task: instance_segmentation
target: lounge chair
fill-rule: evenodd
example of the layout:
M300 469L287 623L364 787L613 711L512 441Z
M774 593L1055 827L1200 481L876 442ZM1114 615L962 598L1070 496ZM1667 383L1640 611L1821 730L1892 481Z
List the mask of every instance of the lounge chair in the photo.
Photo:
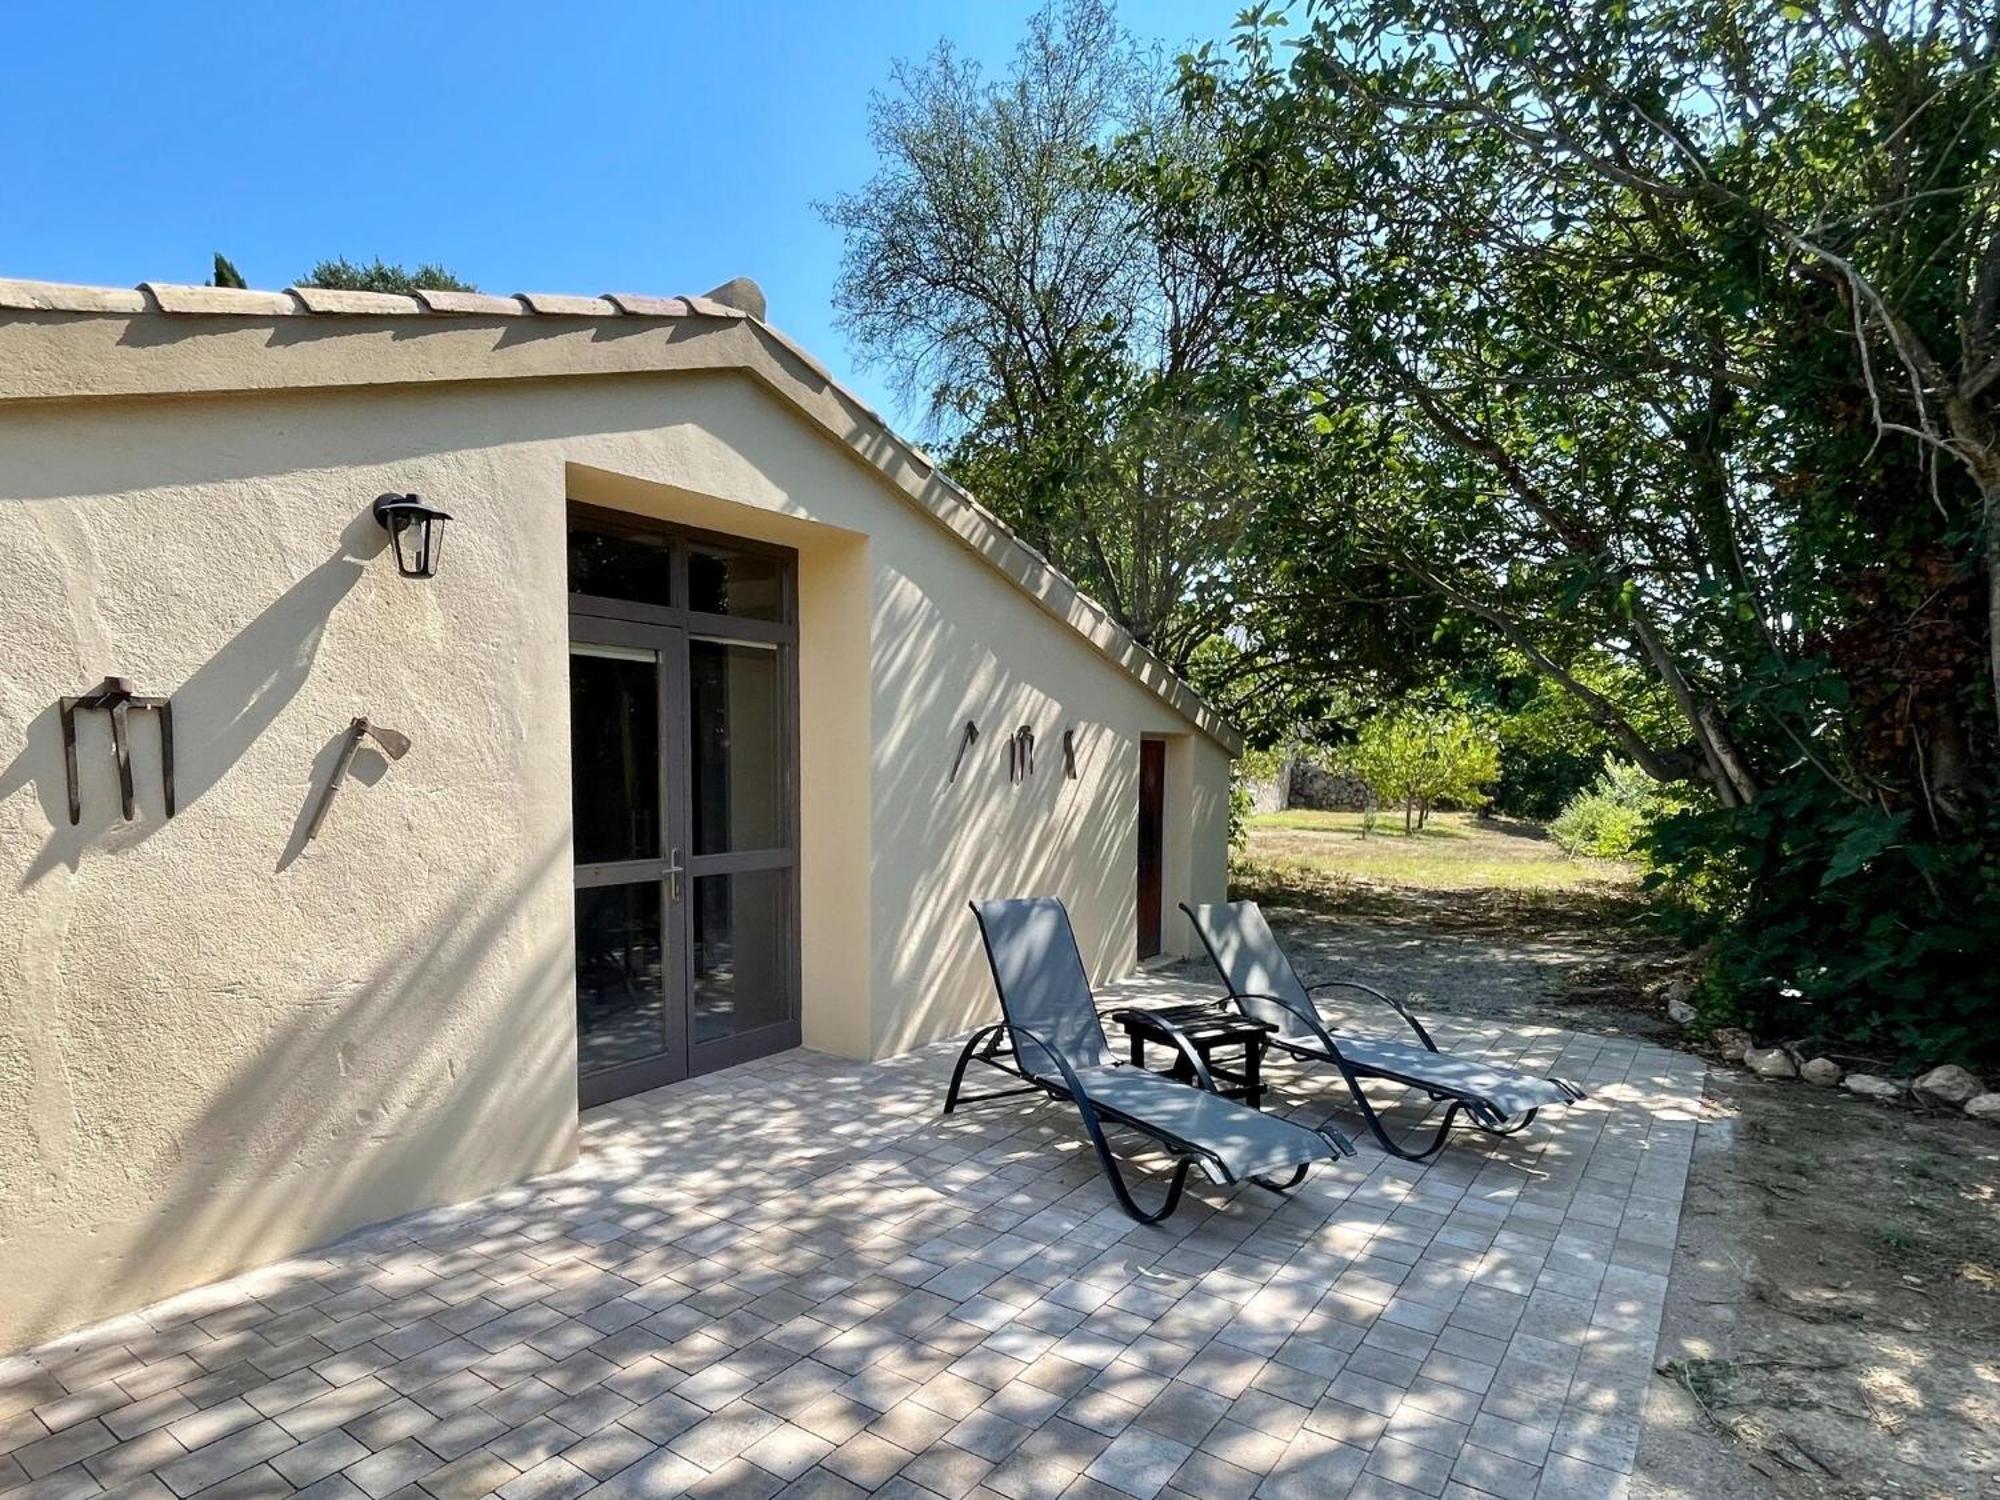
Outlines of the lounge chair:
M1461 1110L1477 1129L1492 1135L1510 1135L1530 1125L1540 1109L1584 1100L1585 1091L1573 1083L1486 1065L1442 1053L1423 1026L1402 1003L1365 984L1343 979L1305 984L1277 942L1257 905L1253 901L1194 906L1181 903L1236 1005L1248 1016L1277 1027L1268 1045L1303 1060L1333 1064L1341 1072L1370 1132L1385 1149L1408 1160L1426 1161L1440 1151ZM1362 1085L1369 1077L1423 1090L1435 1101L1450 1103L1428 1147L1410 1150L1386 1132ZM1315 992L1333 988L1356 990L1392 1008L1414 1034L1417 1044L1330 1027L1314 1002Z
M1147 1225L1167 1218L1179 1204L1191 1164L1221 1186L1248 1180L1278 1192L1295 1185L1313 1162L1355 1154L1352 1144L1335 1129L1313 1130L1221 1096L1205 1063L1185 1036L1170 1026L1199 1087L1120 1062L1114 1057L1095 1006L1066 910L1056 898L972 902L998 992L1004 1020L975 1032L960 1053L944 1102L946 1115L962 1104L1035 1092L1074 1104L1116 1199L1127 1214ZM1157 1139L1177 1161L1162 1206L1149 1214L1136 1204L1110 1151L1102 1125L1109 1121ZM1022 1079L1024 1086L961 1098L961 1087L968 1067L974 1060Z

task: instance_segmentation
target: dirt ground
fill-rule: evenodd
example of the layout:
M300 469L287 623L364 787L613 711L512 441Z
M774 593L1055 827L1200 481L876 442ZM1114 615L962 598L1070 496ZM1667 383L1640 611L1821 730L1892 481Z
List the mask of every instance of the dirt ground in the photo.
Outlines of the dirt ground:
M2000 1131L1987 1124L1890 1108L1794 1082L1765 1082L1720 1064L1712 1069L1691 1169L1659 1358L1632 1494L1635 1500L1734 1500L1738 1497L2000 1497ZM1430 1012L1493 1016L1690 1045L1662 1013L1656 991L1676 960L1642 925L1630 885L1596 879L1501 889L1393 882L1346 860L1345 836L1260 829L1236 875L1236 894L1260 900L1303 968L1317 975L1348 974L1399 993L1417 992Z

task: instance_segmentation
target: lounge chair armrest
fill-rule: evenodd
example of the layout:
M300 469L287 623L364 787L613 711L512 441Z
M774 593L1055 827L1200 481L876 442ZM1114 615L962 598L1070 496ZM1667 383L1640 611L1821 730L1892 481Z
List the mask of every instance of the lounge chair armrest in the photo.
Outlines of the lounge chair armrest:
M1301 1022L1309 1033L1330 1050L1338 1050L1319 1015L1309 1007L1303 1009L1294 1002L1278 995L1264 992L1233 991L1228 998L1239 1003L1245 999L1267 1000L1278 1005Z
M1048 1038L1030 1028L1010 1022L1005 1023L1014 1043L1017 1062L1021 1060L1020 1042L1025 1037L1055 1062L1066 1091L1077 1108L1087 1132L1107 1160L1109 1149L1104 1140L1098 1113L1071 1064ZM1213 1151L1190 1142L1186 1145L1196 1154L1213 1163L1215 1170L1209 1174L1224 1185L1235 1180L1220 1156Z
M1319 990L1338 987L1358 990L1371 996L1394 1009L1410 1027L1424 1046L1433 1053L1439 1050L1430 1035L1403 1003L1369 985L1347 980L1328 980L1305 985L1308 995Z
M1008 1021L1004 1023L1022 1072L1032 1080L1035 1076L1023 1056L1022 1040L1028 1041L1055 1063L1065 1088L1078 1102L1083 1102L1082 1086L1072 1066L1050 1040L1031 1028Z
M1189 1036L1180 1028L1153 1011L1125 1007L1106 1013L1115 1019L1130 1012L1144 1016L1148 1025L1167 1035L1174 1043L1185 1060L1189 1063L1202 1090L1209 1093L1220 1093L1205 1060Z

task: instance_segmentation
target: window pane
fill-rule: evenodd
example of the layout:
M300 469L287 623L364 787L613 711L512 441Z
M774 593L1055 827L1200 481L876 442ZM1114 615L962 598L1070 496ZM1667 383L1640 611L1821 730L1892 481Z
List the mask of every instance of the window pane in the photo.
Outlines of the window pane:
M697 877L692 882L694 941L693 1042L698 1045L777 1023L789 1016L787 921L789 872L783 869Z
M598 531L572 525L568 539L569 592L671 607L671 542L665 537Z
M657 661L654 652L578 645L571 648L571 694L574 856L580 864L660 856Z
M586 1072L659 1054L665 1047L661 887L656 881L638 884L581 889L576 892L576 996L580 1071Z
M688 564L689 609L776 622L783 618L783 582L785 567L780 559L762 554L733 552L709 547L692 547Z
M784 759L780 659L776 648L695 639L689 644L693 799L693 850L699 855L784 846L788 841L783 812Z

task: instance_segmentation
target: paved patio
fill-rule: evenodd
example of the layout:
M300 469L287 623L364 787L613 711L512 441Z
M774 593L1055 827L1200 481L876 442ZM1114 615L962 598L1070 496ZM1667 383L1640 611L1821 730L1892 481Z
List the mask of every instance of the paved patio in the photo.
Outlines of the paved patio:
M1439 1041L1582 1081L1595 1098L1497 1144L1466 1132L1428 1169L1397 1162L1363 1140L1359 1160L1318 1170L1292 1195L1211 1188L1197 1174L1179 1216L1142 1229L1114 1208L1069 1112L1019 1100L938 1117L951 1045L868 1066L801 1051L591 1112L575 1169L470 1203L417 1215L0 1362L0 1493L17 1497L154 1496L477 1497L850 1495L1362 1500L1423 1496L1592 1497L1623 1495L1639 1434L1701 1087L1701 1061L1648 1045L1534 1028L1444 1024ZM1360 1130L1337 1079L1280 1065L1275 1107ZM1106 1004L1170 991L1157 977L1107 992Z

